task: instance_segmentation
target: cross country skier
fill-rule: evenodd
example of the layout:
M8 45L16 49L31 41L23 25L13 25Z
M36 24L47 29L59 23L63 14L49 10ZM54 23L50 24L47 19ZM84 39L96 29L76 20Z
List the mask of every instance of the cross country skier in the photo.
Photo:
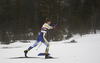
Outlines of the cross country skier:
M45 35L48 29L54 29L57 23L55 23L51 26L50 27L51 21L52 20L46 19L46 21L43 25L41 29L41 33L39 34L37 39L35 43L34 42L33 46L31 46L26 50L24 51L25 55L26 58L27 56L28 51L29 51L33 48L37 46L40 41L44 44L46 45L46 49L45 54L46 52L45 56L46 60L48 58L52 58L52 57L48 55L49 47L50 46L48 42L45 37Z

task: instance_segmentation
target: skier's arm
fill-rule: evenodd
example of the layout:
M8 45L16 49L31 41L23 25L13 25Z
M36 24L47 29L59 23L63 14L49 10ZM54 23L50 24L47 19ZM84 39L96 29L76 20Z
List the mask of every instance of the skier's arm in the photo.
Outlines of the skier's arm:
M47 25L44 26L48 28L48 29L52 29L54 27Z
M46 27L49 29L54 29L55 25L56 27L57 22L55 23L51 26L45 24L45 28Z

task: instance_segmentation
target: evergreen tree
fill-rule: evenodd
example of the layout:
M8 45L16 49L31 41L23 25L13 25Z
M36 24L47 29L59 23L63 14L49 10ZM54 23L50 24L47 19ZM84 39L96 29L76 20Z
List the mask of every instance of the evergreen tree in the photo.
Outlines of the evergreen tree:
M46 19L47 18L51 19L52 20L52 24L58 21L56 29L49 32L48 31L47 38L49 40L61 40L63 39L63 35L67 34L68 36L67 35L66 39L71 37L73 34L77 34L77 33L81 35L93 32L94 33L96 33L96 30L100 30L100 17L99 19L100 13L100 0L0 0L0 41L3 43L9 43L13 41L20 40L28 40L32 39L32 40L37 38L38 34L40 31L42 26Z

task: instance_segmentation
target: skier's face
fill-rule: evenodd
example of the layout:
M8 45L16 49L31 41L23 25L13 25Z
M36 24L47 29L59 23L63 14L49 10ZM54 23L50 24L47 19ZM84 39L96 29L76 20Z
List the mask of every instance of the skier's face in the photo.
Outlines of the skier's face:
M52 24L51 23L51 21L47 22L48 25Z

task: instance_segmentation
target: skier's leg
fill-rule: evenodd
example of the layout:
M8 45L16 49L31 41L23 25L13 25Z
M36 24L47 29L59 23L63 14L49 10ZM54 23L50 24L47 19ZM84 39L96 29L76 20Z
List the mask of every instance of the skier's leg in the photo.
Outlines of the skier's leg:
M41 41L46 45L46 48L45 53L48 54L49 48L49 44L47 40L46 40L44 36L46 34L44 33L43 32L43 37Z
M29 47L28 49L24 51L25 55L26 59L27 57L27 55L28 51L29 51L33 48L37 46L39 42L39 40L37 40L34 44L34 45Z
M46 52L45 50L46 53L45 58L47 59L48 58L52 58L52 57L48 55L49 48L49 44L47 40L45 39L44 34L46 33L43 33L43 38L42 42L46 45Z
M29 51L33 48L37 46L39 42L37 39L36 42L26 50Z

